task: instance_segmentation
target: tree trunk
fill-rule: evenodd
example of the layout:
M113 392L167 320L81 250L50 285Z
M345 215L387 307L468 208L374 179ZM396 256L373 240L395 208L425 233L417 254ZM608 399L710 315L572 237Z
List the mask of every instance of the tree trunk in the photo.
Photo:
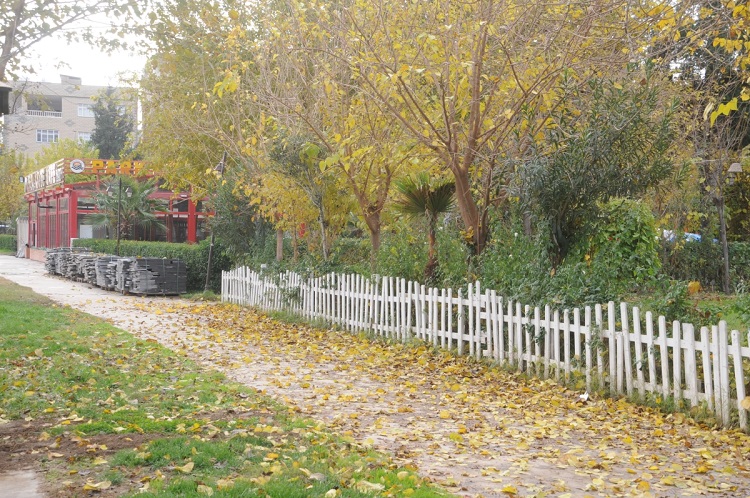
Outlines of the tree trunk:
M324 210L321 199L319 207L319 215L318 215L321 234L321 240L322 252L324 261L328 261L328 247L327 240L325 223Z
M722 195L716 199L717 208L720 224L720 241L722 249L723 259L722 284L722 289L725 294L730 294L730 269L728 248L727 233L725 214L725 204L723 195Z
M297 229L292 230L292 235L293 257L293 262L297 262L298 261L299 253L299 241L298 236Z
M427 284L431 284L438 265L436 254L436 220L432 219L428 219L428 260L425 269L425 281Z
M379 251L381 243L381 234L380 211L368 215L364 214L364 219L370 235L371 243L370 266L372 272L375 272L377 260L377 255Z
M467 232L472 235L471 244L475 255L481 254L485 247L487 241L488 231L487 227L483 224L478 207L471 191L471 184L468 173L464 171L456 166L452 166L451 169L454 175L456 187L456 200L460 214L465 225Z
M281 229L276 229L276 261L280 263L283 259L283 241L284 231Z

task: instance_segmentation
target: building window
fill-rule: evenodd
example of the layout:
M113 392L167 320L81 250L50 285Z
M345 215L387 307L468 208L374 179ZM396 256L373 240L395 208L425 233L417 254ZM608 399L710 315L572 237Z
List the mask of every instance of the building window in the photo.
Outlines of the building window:
M81 117L95 117L92 104L78 104L78 116Z
M77 132L77 140L80 144L81 143L89 142L91 139L92 132Z
M36 129L36 143L54 143L58 142L59 136L58 130L52 130Z

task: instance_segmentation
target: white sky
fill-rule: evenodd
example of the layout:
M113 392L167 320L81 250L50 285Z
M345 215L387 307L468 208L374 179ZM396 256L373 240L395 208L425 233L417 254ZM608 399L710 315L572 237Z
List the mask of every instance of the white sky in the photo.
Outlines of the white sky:
M37 81L60 83L60 74L81 77L83 85L116 86L122 86L119 73L123 72L129 74L140 73L145 65L146 57L132 54L127 52L117 52L110 55L103 53L97 48L84 43L69 44L62 38L52 37L44 40L33 46L31 50L24 55L25 61L34 68L36 74L23 74L19 77Z

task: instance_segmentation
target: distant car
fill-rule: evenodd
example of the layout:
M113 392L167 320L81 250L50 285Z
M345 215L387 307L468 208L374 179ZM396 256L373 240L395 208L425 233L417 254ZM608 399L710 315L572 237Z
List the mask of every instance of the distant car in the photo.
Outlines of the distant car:
M702 236L700 234L685 232L682 238L688 242L699 242L702 240ZM666 240L672 242L675 240L675 235L674 231L665 229L662 233L662 237Z

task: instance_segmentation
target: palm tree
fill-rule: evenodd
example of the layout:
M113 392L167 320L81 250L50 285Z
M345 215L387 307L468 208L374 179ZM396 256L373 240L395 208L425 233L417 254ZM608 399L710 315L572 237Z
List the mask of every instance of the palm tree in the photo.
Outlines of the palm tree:
M451 211L455 206L455 185L454 181L442 180L431 181L428 173L423 172L414 177L408 176L394 182L400 197L395 200L396 209L410 218L425 216L428 226L428 260L425 270L425 277L428 282L433 278L438 265L436 250L436 228L439 215Z
M99 226L106 225L110 230L117 227L119 210L119 226L121 238L126 239L132 236L132 231L135 226L140 226L146 229L154 228L166 230L166 226L160 222L154 213L167 210L166 202L160 199L150 198L151 194L157 190L156 180L152 178L144 182L131 177L114 177L104 182L106 189L93 194L93 202L98 212L86 216L85 221L90 224ZM121 193L117 192L121 189Z

